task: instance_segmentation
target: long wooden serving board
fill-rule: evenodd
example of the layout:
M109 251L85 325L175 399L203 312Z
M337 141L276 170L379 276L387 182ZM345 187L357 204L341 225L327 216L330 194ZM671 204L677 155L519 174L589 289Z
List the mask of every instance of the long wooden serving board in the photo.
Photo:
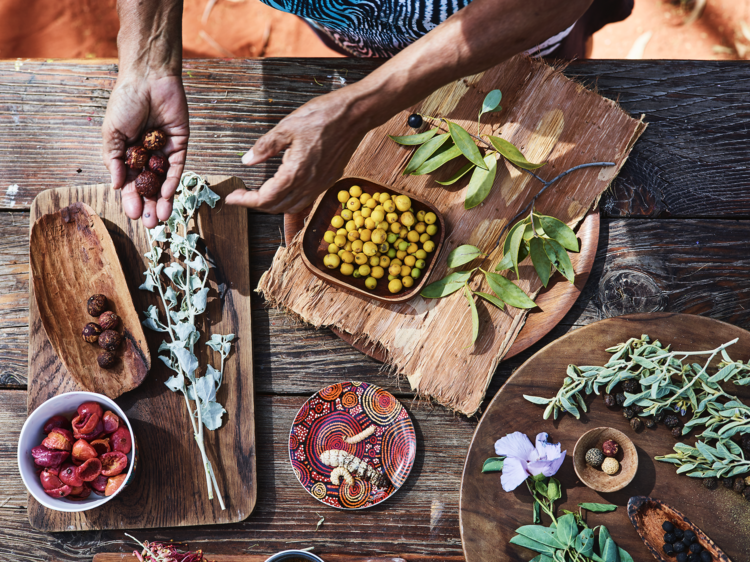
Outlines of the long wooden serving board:
M218 524L241 521L251 513L256 501L256 476L249 254L247 211L241 207L225 206L220 201L214 209L202 208L198 218L198 229L207 246L213 268L210 277L209 305L198 326L202 336L196 348L202 366L209 350L204 343L212 333L235 333L236 339L225 366L224 381L217 398L225 408L224 424L218 431L205 431L206 450L213 464L226 506L223 512L217 500L207 500L205 477L183 397L168 390L164 384L171 371L155 356L164 334L144 330L153 358L151 369L142 385L116 399L126 413L135 430L139 454L135 481L122 493L100 508L85 513L65 513L45 509L29 495L28 513L31 526L44 531L144 528ZM31 209L31 224L45 214L53 212L79 201L87 204L102 218L112 238L137 312L142 313L153 303L162 308L155 294L139 290L146 267L144 255L150 247L141 221L131 221L122 213L119 194L105 184L43 191L35 200ZM51 397L68 391L81 390L55 354L42 326L32 287L30 291L30 317L28 407L29 413ZM212 189L222 196L245 185L236 177L208 177Z
M317 554L326 562L433 562L437 559L433 555L407 554L384 556L366 556L343 554ZM212 562L265 562L272 555L256 554L230 555L217 555L205 554L206 559ZM101 553L94 556L93 562L137 562L137 558L130 553ZM464 556L442 556L438 559L443 562L464 562Z
M612 513L586 513L589 526L605 525L618 545L627 550L636 561L652 560L652 556L634 529L628 517L627 503L632 496L650 496L673 505L702 530L735 562L750 560L750 535L746 531L750 505L742 496L722 487L712 491L704 488L700 479L676 474L674 465L655 461L654 456L671 453L677 441L663 424L635 433L619 408L608 409L599 395L585 399L590 409L578 420L565 413L556 421L543 419L544 407L527 402L522 395L550 397L561 387L568 365L604 365L611 357L606 348L645 334L678 351L708 350L739 337L739 341L727 349L732 359L747 361L750 356L750 332L714 319L685 314L655 313L630 315L603 320L574 331L543 348L519 368L494 398L479 424L472 440L462 476L460 503L460 529L467 562L485 561L489 552L495 560L520 561L530 560L534 555L530 550L509 543L517 528L532 523L532 502L525 485L508 494L502 490L499 473L481 473L483 462L494 455L494 442L507 434L520 430L533 441L538 432L547 432L553 442L560 442L568 457L556 476L564 486L563 497L557 503L558 514L564 509L574 511L581 502L613 503L619 507ZM638 452L639 468L633 481L619 492L601 494L586 487L576 476L571 458L576 441L584 432L596 427L614 427L632 438ZM750 389L729 384L728 390L748 404ZM692 444L696 439L692 434L681 440Z

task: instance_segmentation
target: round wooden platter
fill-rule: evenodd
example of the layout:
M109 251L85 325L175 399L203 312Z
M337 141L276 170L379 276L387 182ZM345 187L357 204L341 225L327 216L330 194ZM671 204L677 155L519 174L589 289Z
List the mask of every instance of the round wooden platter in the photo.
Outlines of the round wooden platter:
M507 359L523 351L537 342L554 328L568 312L576 301L584 287L594 264L598 243L600 223L600 213L598 207L588 213L578 228L577 234L581 244L581 252L570 255L576 276L575 284L571 285L558 272L554 275L548 287L539 293L535 302L540 306L529 314L523 327L504 359ZM385 352L380 348L362 341L355 341L355 336L333 327L333 332L356 349L378 361L385 362ZM311 206L298 214L284 214L284 234L285 242L288 246L294 237L304 226L304 222L310 212Z
M735 338L740 338L728 351L732 359L750 359L750 333L729 324L699 316L663 313L624 316L603 320L574 331L543 348L520 367L493 399L476 430L465 463L460 492L460 526L466 562L488 560L528 561L535 556L531 551L508 543L518 527L532 523L532 501L525 485L508 494L502 490L499 473L480 473L485 459L495 456L494 442L509 433L520 430L533 441L537 433L545 432L567 452L566 459L557 475L564 488L562 499L557 502L557 509L575 510L579 502L613 503L619 506L616 512L586 515L589 526L606 525L616 543L630 553L634 560L645 561L653 558L628 519L627 504L631 496L649 496L673 505L701 529L734 561L750 560L750 504L742 496L722 487L713 491L704 488L700 480L677 474L673 465L655 461L653 456L671 453L676 441L664 425L635 434L619 408L608 409L601 398L593 395L586 400L590 410L578 420L564 413L557 421L542 419L543 407L524 400L523 394L547 397L553 396L562 384L568 364L585 365L604 365L610 356L604 349L645 333L676 350L703 350L712 349ZM618 492L601 494L586 487L576 478L572 460L573 448L578 438L590 428L609 426L626 433L633 441L638 452L639 468L633 482ZM749 402L750 388L729 386L728 391Z

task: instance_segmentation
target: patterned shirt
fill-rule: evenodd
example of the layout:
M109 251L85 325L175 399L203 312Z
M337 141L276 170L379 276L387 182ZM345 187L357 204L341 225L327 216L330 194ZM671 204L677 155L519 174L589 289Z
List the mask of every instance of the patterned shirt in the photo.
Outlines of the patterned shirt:
M436 27L452 15L469 4L471 0L261 0L266 4L279 10L297 15L305 19L319 32L330 38L333 43L352 56L361 57L391 57ZM527 53L533 55L544 56L552 52L571 31L572 26Z

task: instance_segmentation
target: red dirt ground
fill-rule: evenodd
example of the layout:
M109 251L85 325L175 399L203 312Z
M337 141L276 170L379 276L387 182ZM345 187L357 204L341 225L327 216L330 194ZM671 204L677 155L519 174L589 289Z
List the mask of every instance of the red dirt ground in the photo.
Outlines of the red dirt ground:
M606 27L595 36L593 58L627 58L629 53L637 58L716 59L744 58L750 56L750 28L745 28L747 36L742 35L742 22L750 23L750 0L708 0L702 16L691 25L680 25L687 13L679 8L680 0L637 0L633 15L624 22ZM115 11L116 0L0 0L0 58L93 58L116 57L116 37L119 23ZM310 57L337 56L322 44L304 22L294 16L280 12L262 4L257 0L216 0L205 24L201 22L208 0L185 0L185 12L183 21L184 53L186 58L282 56ZM651 31L651 36L640 54L631 52L636 39Z

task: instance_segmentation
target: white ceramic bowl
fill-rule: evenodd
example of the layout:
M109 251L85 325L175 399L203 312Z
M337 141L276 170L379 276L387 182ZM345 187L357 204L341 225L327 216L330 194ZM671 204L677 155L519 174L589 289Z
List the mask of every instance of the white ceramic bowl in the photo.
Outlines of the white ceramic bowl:
M100 506L114 498L131 482L138 456L135 437L131 424L122 409L111 399L101 394L80 391L62 394L49 399L37 408L27 419L22 428L18 445L18 465L24 484L33 497L42 505L53 510L65 512L81 512L90 510ZM85 500L72 500L65 498L54 498L45 493L37 472L40 468L35 463L30 451L35 447L40 445L47 435L43 431L44 423L54 415L62 415L71 420L77 413L78 405L88 401L100 403L104 411L110 410L123 420L129 430L132 444L131 450L128 454L128 470L125 482L113 496L100 496L92 492Z
M282 562L286 560L298 559L308 560L312 562L324 562L322 559L311 552L298 550L287 550L276 554L267 559L265 562Z

